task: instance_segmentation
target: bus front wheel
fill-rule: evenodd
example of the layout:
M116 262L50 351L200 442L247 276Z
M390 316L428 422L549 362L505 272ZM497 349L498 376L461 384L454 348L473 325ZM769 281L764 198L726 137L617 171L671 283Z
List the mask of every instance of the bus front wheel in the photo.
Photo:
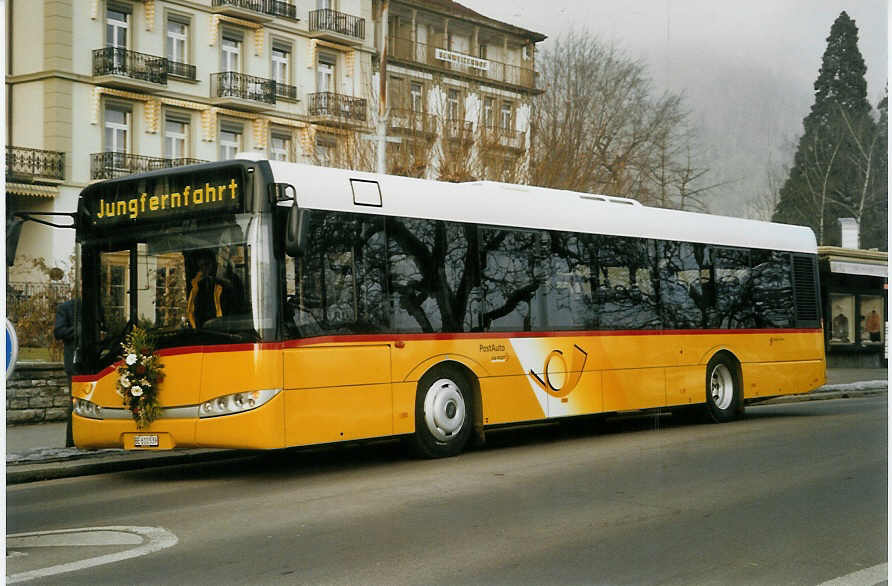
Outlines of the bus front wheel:
M738 367L735 361L729 356L725 354L718 354L709 361L706 371L706 383L707 413L713 421L720 423L735 420L742 415L743 409L742 392Z
M472 431L470 407L471 387L465 376L457 369L447 366L437 366L426 373L419 381L416 398L414 446L417 455L429 458L436 458L453 456L461 452L468 440Z

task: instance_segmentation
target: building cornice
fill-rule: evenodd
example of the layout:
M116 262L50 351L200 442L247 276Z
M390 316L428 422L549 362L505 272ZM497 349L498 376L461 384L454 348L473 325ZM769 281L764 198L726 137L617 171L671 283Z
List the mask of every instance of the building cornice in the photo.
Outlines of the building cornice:
M530 40L535 43L544 41L547 37L546 35L482 16L476 17L469 15L460 15L451 13L445 10L433 7L422 0L395 0L392 4L402 4L409 8L420 10L446 18L468 22L504 34L509 33L516 36Z
M819 246L817 251L820 258L830 260L842 260L860 262L866 264L888 264L888 253L880 251L855 249L845 248L833 246Z

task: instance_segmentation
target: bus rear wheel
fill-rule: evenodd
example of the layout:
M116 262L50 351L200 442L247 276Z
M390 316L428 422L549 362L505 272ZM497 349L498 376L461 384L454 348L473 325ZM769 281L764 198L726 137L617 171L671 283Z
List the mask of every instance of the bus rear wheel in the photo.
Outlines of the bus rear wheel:
M470 407L471 387L467 379L458 369L447 366L437 366L426 373L419 381L416 397L414 445L415 453L423 457L434 458L453 456L461 452L468 440L472 431Z
M743 410L742 393L737 364L727 354L718 354L709 361L706 371L706 385L707 413L712 420L719 423L731 421L741 417Z

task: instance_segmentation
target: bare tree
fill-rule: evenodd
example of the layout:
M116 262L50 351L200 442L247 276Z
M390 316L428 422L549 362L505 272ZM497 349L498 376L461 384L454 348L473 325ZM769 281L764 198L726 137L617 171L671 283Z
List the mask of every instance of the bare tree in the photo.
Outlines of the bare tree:
M693 133L689 125L681 96L667 92L656 96L643 64L627 56L616 47L585 33L574 32L557 39L553 47L543 52L539 58L541 86L545 91L535 102L532 118L533 143L529 174L529 183L551 187L632 197L652 205L677 208L704 208L702 197L712 186L704 187L700 184L709 170L695 165Z
M744 211L744 216L748 218L765 221L771 221L778 204L780 196L780 188L783 183L783 179L789 174L789 165L773 166L770 161L766 173L766 180L764 188L758 192L752 200L748 202Z

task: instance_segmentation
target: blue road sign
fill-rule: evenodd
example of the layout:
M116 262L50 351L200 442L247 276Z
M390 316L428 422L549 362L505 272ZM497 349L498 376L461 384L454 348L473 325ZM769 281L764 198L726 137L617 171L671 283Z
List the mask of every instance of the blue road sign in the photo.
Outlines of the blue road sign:
M10 377L14 369L18 351L18 343L16 333L13 325L7 317L6 324L6 380Z

